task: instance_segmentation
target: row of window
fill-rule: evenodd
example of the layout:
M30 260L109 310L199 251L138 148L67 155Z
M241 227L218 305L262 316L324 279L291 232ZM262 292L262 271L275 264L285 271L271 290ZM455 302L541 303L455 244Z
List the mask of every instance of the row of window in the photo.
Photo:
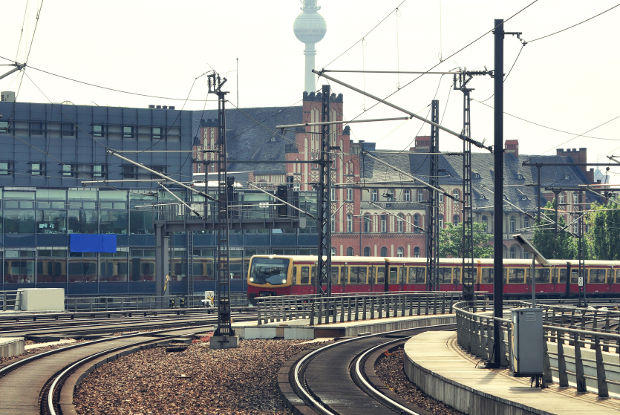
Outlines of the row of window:
M383 284L385 280L385 266L350 265L340 266L332 265L332 284L346 285L353 284ZM389 266L388 284L426 284L426 267L420 266L405 267L401 266ZM588 284L620 283L620 269L613 270L602 268L586 269L586 280ZM567 268L540 268L535 270L536 283L541 284L557 283L561 284L566 283L567 273ZM316 277L316 266L301 266L293 266L292 284L297 285L313 285ZM508 284L529 284L531 277L530 268L504 268L504 281ZM449 267L441 266L439 270L439 284L461 284L461 267ZM477 278L477 283L488 284L493 284L493 268L483 268L481 273ZM578 269L571 268L570 284L578 284Z
M0 121L0 134L8 134L14 130L27 130L31 136L43 135L47 132L59 133L61 137L75 137L76 133L76 125L70 122L56 123L45 123L41 121L31 121L27 123L12 123L9 121ZM135 138L138 134L138 127L130 125L124 125L122 126L113 126L114 130L118 129L120 130L113 133L120 133L121 138ZM157 126L151 126L148 132L143 130L148 127L139 127L141 136L149 135L153 139L160 139L164 138L164 128ZM104 137L109 131L110 126L102 124L93 124L90 132L93 137Z
M93 164L83 165L68 163L61 163L59 173L64 177L77 177L78 175L82 176L83 174L95 178L101 178L106 177L107 172L106 165L102 164ZM46 163L42 162L30 162L28 171L31 176L45 176L47 173ZM0 161L0 175L11 175L15 172L14 163L11 161Z

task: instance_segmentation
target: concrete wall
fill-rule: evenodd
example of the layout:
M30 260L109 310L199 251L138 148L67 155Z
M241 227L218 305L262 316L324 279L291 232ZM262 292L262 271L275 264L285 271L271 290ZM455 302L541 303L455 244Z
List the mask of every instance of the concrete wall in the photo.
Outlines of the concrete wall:
M65 311L65 306L64 302L65 298L65 293L63 288L24 288L18 290L19 310L24 311Z

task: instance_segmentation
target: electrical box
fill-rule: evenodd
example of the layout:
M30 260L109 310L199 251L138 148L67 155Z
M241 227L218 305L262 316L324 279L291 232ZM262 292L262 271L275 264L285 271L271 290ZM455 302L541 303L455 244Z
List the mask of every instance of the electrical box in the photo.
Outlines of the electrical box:
M512 310L512 320L511 367L514 376L541 376L543 372L544 337L542 319L542 308L521 308Z

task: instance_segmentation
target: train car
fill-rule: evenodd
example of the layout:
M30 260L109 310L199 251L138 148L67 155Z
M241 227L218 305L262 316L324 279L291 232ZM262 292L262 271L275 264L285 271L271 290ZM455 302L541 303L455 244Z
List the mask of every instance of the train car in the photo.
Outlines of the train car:
M422 291L427 289L426 258L417 258L333 256L331 281L333 293L354 292L405 291ZM251 258L247 277L248 297L252 300L255 296L314 294L315 290L317 263L317 256L287 255L256 255ZM579 261L567 260L549 260L550 266L545 268L536 263L534 273L538 295L553 297L573 295L579 292ZM620 261L585 261L584 273L586 293L590 295L620 295ZM504 259L504 292L507 297L524 297L531 294L531 259ZM462 258L440 258L439 263L439 289L443 291L458 291L462 289ZM494 267L493 259L475 259L475 290L493 293Z

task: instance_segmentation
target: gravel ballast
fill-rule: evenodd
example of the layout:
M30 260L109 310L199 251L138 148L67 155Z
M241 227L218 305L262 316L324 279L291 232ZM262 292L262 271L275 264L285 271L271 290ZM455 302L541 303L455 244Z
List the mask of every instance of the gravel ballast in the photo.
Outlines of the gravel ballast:
M208 342L194 343L183 352L167 352L165 347L143 350L108 363L90 373L77 388L74 398L77 413L81 415L116 414L146 415L151 414L293 414L286 403L280 395L277 384L278 370L286 361L302 351L315 349L326 344L325 342L290 340L241 340L237 349L210 350ZM439 402L424 400L422 393L409 383L403 373L402 351L384 356L377 367L377 374L386 381L386 385L398 394L434 413L445 415L458 413L450 410Z

